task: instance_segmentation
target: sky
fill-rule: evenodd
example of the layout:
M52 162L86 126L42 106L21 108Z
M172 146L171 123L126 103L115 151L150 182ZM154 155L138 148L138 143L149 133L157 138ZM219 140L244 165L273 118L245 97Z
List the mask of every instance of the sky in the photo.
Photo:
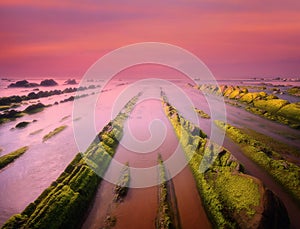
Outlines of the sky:
M91 0L84 1L36 0L1 0L0 5L0 78L14 78L55 77L67 78L83 76L90 66L104 55L120 47L140 42L162 42L179 46L193 53L205 63L217 79L226 79L252 77L300 77L300 0L294 0L250 0L179 0L149 1L138 0L128 1L105 0L101 1Z

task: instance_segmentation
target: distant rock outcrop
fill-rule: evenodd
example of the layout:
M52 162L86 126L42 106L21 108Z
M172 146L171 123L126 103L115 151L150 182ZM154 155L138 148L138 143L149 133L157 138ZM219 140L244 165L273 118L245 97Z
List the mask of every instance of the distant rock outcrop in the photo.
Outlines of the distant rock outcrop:
M52 79L48 79L41 81L40 85L43 86L54 86L58 85L58 83Z
M16 83L12 83L8 86L9 88L18 87L26 88L30 87L47 86L54 86L58 85L58 83L52 79L48 79L41 81L41 83L40 84L36 83L31 83L26 80L17 81ZM73 81L70 84L74 81L70 80Z
M17 83L12 83L8 86L9 88L18 87L26 87L24 88L32 87L36 87L40 85L36 83L31 83L26 80L22 80L20 81L15 82Z
M74 79L69 79L65 81L64 84L72 85L77 84L76 80Z

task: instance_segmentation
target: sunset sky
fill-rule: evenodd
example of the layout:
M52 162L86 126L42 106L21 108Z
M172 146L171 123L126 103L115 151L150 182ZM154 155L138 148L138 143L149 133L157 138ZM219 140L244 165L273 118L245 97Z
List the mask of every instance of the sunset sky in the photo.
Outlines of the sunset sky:
M146 1L138 0L130 1L100 0L88 1L30 0L26 1L10 0L2 0L0 4L0 77L21 77L25 78L50 76L57 77L81 77L91 65L103 55L119 47L139 42L154 41L177 45L197 55L210 69L218 79L242 78L247 77L300 77L300 0L281 1L277 0L253 0L249 1L233 0L180 0Z

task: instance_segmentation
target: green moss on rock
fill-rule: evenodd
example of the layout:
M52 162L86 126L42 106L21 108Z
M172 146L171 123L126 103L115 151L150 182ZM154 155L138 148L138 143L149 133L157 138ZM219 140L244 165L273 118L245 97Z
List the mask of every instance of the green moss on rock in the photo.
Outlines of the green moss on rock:
M4 168L6 166L11 163L16 159L26 152L28 149L27 145L26 147L25 145L24 147L22 147L18 149L17 150L0 157L0 169Z
M297 122L300 122L300 103L292 103L282 107L277 113L277 114L285 117L289 119L293 120Z
M240 99L240 101L250 104L248 103L251 103L256 100L265 98L267 97L267 93L263 92L251 92L247 93L243 96Z
M242 213L242 212L250 217L255 215L256 211L254 207L259 206L260 202L260 194L259 185L263 185L257 182L251 177L246 175L238 174L233 174L229 172L224 172L221 176L217 176L214 181L214 186L216 190L222 198L222 202L226 203L226 206L228 206L228 210L232 212L236 212L237 215Z
M279 99L271 99L267 100L258 100L254 101L254 107L256 107L263 110L273 113L276 113L279 109L288 104L289 104L289 102L285 100Z
M234 157L226 150L209 141L198 135L194 135L190 132L186 121L182 121L183 117L180 118L181 122L176 124L176 119L172 118L177 116L175 109L165 102L164 107L165 111L171 122L182 146L196 181L197 187L209 217L214 226L218 228L234 228L244 226L247 222L250 226L259 214L255 210L261 203L262 197L257 184L252 177L245 176L241 172L241 167ZM244 191L250 195L248 199L244 196L238 195ZM179 125L183 126L180 131L177 127ZM235 191L240 188L238 192ZM243 221L239 220L241 217Z
M65 125L61 126L56 128L52 131L47 134L43 137L43 141L46 141L59 133L64 130L67 126Z
M249 92L247 87L237 86L230 86L224 85L219 88L219 91L222 91L222 93L216 92L215 87L217 86L203 84L196 88L198 88L207 93L218 95L223 94L223 96L230 100L234 100L235 102L226 101L226 103L239 107L244 107L248 111L257 115L259 115L270 120L278 122L283 124L288 125L293 128L300 128L300 112L299 103L295 103L291 104L287 101L279 98L274 95L270 94L270 95L263 91ZM258 90L263 90L263 88L255 86L247 86L250 88ZM292 90L297 91L297 88ZM246 106L241 105L244 103Z
M293 87L287 90L288 93L295 96L300 96L300 87L296 87L298 86L294 87Z
M276 180L293 196L298 203L300 203L300 167L292 163L282 159L279 153L273 150L262 142L255 139L250 136L240 129L216 120L215 123L216 125L226 131L227 135L231 138L237 143L240 144L245 155L247 156L256 163L263 168Z
M230 99L234 99L238 97L239 97L240 94L243 94L242 90L240 88L236 88L236 89L232 91L228 97Z

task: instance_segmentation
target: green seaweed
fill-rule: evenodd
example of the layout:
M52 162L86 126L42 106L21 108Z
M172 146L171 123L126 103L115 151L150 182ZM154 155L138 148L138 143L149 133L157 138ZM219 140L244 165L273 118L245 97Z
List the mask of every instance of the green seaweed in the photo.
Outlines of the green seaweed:
M256 212L254 207L259 206L260 202L259 187L258 183L253 180L253 177L249 177L245 175L237 174L233 174L229 171L225 171L221 176L216 176L214 182L214 186L217 192L219 193L222 200L228 208L227 210L232 212L236 211L239 214L244 211L247 215L254 216Z
M43 137L43 142L44 142L56 135L62 131L68 126L64 125L56 128L52 131L51 131Z
M292 104L287 104L287 105L282 107L277 113L277 114L282 116L299 123L300 121L300 103L290 103Z
M25 146L23 147L22 147L12 152L0 157L0 169L4 168L6 166L11 163L16 159L26 152L29 149L27 148L29 147Z
M35 135L43 131L43 129L38 129L38 130L31 132L30 135Z
M253 106L258 108L272 113L275 113L280 110L279 109L288 104L289 104L289 102L285 100L279 99L270 99L266 100L260 100L254 101L254 102Z

